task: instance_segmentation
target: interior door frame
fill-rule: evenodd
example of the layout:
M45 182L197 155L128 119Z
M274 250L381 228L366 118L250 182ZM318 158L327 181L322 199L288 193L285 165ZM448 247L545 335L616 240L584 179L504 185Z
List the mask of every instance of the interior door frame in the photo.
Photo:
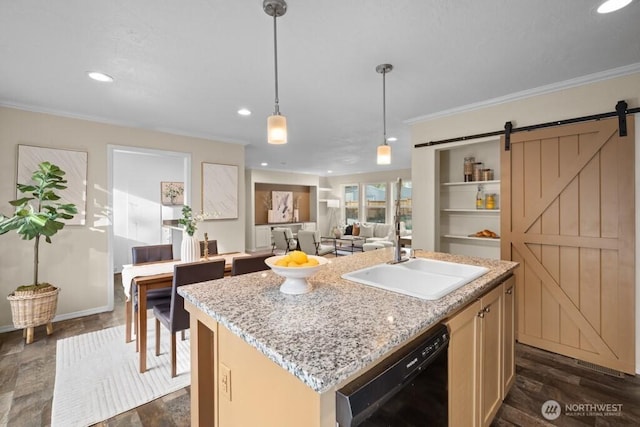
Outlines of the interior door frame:
M192 164L191 153L136 147L107 144L107 179L108 207L111 207L108 211L107 237L108 241L108 250L107 259L108 267L107 271L116 273L114 266L114 233L113 224L114 214L113 210L114 202L113 198L114 188L114 175L115 169L114 154L117 152L126 152L144 154L153 154L159 156L181 157L184 162L184 167L183 171L185 187L184 188L185 204L189 204L193 200L192 195L192 184L191 175ZM108 280L107 293L108 309L113 311L114 305L114 274L109 274Z

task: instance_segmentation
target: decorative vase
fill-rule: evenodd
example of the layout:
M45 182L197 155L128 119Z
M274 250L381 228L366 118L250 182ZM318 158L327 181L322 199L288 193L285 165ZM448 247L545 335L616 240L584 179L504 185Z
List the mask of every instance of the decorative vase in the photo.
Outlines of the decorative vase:
M190 236L184 231L181 246L181 261L186 262L194 262L200 260L200 253L199 240L194 236Z
M268 218L267 222L270 223L276 222L274 220L274 211L270 209L269 211L268 209Z
M299 220L299 211L298 209L294 209L293 214L293 222L298 222Z

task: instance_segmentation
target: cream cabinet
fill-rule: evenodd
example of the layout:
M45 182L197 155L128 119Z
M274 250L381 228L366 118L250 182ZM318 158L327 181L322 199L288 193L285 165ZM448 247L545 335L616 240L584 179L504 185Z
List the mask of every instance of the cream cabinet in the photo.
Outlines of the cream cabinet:
M271 227L267 225L262 226L255 226L254 234L255 240L255 249L260 249L271 248L272 244L271 237Z
M479 368L480 375L479 384L480 393L479 398L479 426L489 426L499 408L502 401L503 379L503 339L502 326L504 318L503 314L502 297L503 291L502 286L499 286L481 298L480 325Z
M510 278L459 312L447 322L450 329L449 364L449 426L486 426L490 425L498 410L510 385L505 383L505 374L510 374L509 381L514 379L513 351L514 341L506 336L507 328L504 322L510 317L505 315L505 310L513 310L512 293L504 294L509 289L513 289L513 278ZM505 299L510 299L509 303L505 303Z
M449 400L448 401L449 425L453 427L458 426L466 426L473 427L478 426L479 382L479 338L480 319L477 314L481 312L481 302L477 300L447 322L450 329L450 341L448 353L449 370L448 377Z
M503 378L502 399L504 399L509 391L515 380L515 290L515 277L512 277L503 283L503 313L504 317L503 338L504 342L503 357Z

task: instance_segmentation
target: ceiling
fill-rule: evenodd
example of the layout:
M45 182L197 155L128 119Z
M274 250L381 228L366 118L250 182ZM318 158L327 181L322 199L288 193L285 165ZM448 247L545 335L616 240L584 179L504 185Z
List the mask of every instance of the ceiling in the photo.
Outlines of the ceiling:
M59 114L246 145L246 167L285 170L326 176L331 169L335 175L410 168L411 145L408 120L588 75L640 63L640 1L606 16L594 12L601 0L547 0L525 1L501 0L327 0L319 1L288 0L288 12L277 20L280 110L288 119L289 143L280 147L266 144L266 120L274 107L273 19L264 13L261 0L222 1L114 0L99 2L80 0L24 0L0 2L0 105ZM387 135L399 138L392 145L392 165L376 166L375 149L382 141L382 76L374 70L380 63L391 63L395 69L386 76ZM103 84L88 79L85 72L94 69L115 77L115 83ZM250 117L238 116L237 110L243 106L253 111Z

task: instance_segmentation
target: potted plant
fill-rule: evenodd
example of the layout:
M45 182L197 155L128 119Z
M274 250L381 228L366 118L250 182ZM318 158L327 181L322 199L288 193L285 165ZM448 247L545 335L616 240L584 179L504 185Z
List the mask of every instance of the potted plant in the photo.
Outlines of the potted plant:
M64 178L65 172L57 166L47 162L41 162L32 175L32 184L17 184L17 188L25 196L9 202L16 209L11 217L0 214L0 235L15 230L25 240L34 240L33 281L30 285L19 286L8 298L11 304L13 323L16 328L25 328L24 333L28 344L33 341L33 327L47 324L47 334L50 335L53 331L51 323L56 311L59 288L47 283L39 283L38 278L39 256L39 244L42 236L47 243L51 243L51 237L63 228L65 224L60 219L70 220L77 212L75 204L66 204L57 202L61 198L55 191L67 188L67 182Z

